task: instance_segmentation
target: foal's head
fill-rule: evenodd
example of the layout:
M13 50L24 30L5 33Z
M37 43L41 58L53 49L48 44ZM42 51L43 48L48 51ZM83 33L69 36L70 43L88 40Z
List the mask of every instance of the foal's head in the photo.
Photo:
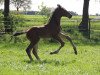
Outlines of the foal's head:
M58 12L61 17L64 16L70 18L73 16L64 8L58 4L57 7L58 5Z

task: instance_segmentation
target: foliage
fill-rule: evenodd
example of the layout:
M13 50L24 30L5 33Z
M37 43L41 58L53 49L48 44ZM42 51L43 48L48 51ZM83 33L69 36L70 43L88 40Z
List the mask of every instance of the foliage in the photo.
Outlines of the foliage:
M2 10L0 10L0 21L2 21L3 17Z
M51 8L46 6L46 5L43 4L43 1L39 7L38 5L39 10L40 10L39 14L42 15L43 15L44 21L44 25L46 22L48 17L49 19L51 12Z
M24 16L19 14L16 14L16 15L12 13L11 12L7 18L8 19L7 23L8 21L8 25L6 25L14 31L16 30L16 26L22 26L23 23L24 25ZM4 31L4 17L2 13L3 13L2 8L0 11L0 31Z
M2 31L3 27L4 27L2 23L4 17L3 16L2 11L0 11L0 31Z
M23 15L17 14L18 15L10 14L9 18L10 20L10 24L12 27L14 32L15 30L16 32L16 27L20 26L20 27L25 23L24 20L25 20Z
M4 1L5 0L0 0L0 5L2 5Z
M11 0L11 2L16 8L18 12L20 8L24 8L24 10L29 9L31 4L31 0Z
M20 8L23 8L26 12L26 10L31 8L30 5L32 4L31 0L10 0L10 3L14 5L16 8L18 12ZM3 4L4 0L0 0L0 4Z
M43 4L43 1L42 4L39 6L38 7L40 11L40 15L50 16L51 12L51 8L48 7Z
M23 15L18 14L20 15L16 14L18 15L10 14L9 13L9 17L7 17L9 20L9 28L12 28L13 31L16 31L16 27L20 26L20 27L25 23L24 20L25 20ZM3 30L4 28L4 23L3 25L4 20L3 22L4 18L2 14L0 14L0 30L5 31Z

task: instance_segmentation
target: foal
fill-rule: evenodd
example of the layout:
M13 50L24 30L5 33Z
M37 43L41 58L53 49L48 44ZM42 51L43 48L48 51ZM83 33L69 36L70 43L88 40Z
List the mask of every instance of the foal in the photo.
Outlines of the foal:
M69 40L73 47L75 55L76 53L77 55L77 51L75 46L70 37L71 36L65 35L62 33L61 32L60 20L62 16L64 16L70 18L73 16L66 10L61 6L59 5L57 5L57 7L53 13L48 23L42 27L34 27L27 31L23 32L18 32L13 35L15 36L26 33L26 35L28 39L30 42L29 46L27 47L26 52L31 62L33 60L31 54L31 49L33 53L37 60L41 60L40 59L37 53L37 45L41 37L42 38L52 38L58 41L58 43L59 41L61 45L56 51L49 53L52 54L57 54L64 45L65 44L63 40L61 39L63 38L67 38L65 39Z

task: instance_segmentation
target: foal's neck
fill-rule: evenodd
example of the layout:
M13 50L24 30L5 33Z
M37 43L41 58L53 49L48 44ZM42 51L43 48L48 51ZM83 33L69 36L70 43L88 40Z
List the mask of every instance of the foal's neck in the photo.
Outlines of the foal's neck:
M58 26L59 27L60 26L60 22L61 18L59 15L52 15L48 23L48 25L52 25L50 26L54 25L52 26Z

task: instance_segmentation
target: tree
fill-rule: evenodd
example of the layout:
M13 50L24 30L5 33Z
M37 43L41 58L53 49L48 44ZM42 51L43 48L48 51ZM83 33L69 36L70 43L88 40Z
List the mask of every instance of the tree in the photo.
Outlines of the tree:
M10 0L4 0L4 17L8 17L9 15L9 6Z
M30 9L31 7L30 8L31 0L28 0L28 1L24 3L23 8L26 13L27 9Z
M11 0L11 2L15 7L18 12L20 8L24 8L25 10L30 7L31 3L32 3L31 0Z
M0 0L0 2L1 6L4 2L4 13L3 11L4 19L4 24L5 32L12 32L12 27L11 29L10 23L9 10L10 0ZM2 11L2 10L1 9L1 11Z
M39 14L43 16L44 20L44 25L48 19L49 18L52 11L52 8L48 7L45 5L44 5L43 1L39 7L38 5L39 10L40 10Z
M89 7L89 0L84 0L83 11L82 20L80 24L79 28L84 30L88 30L88 23L89 15L88 11Z
M5 0L0 0L0 4L2 5L4 1Z
M39 7L38 5L38 7L40 11L39 15L40 13L40 15L44 15L49 17L51 13L51 8L46 6L47 5L44 5L43 1Z
M90 23L88 10L89 8L89 4L90 0L84 0L83 9L82 21L81 22L79 25L79 31L82 31L83 35L85 35L87 38L87 35L90 35L90 29L89 25ZM100 0L95 0L96 2L100 2ZM88 38L90 38L89 36Z
M9 8L10 0L4 0L4 23L5 27L4 25L5 29L5 32L12 32L12 30L13 29L9 28L10 23L9 25Z
M83 11L82 20L79 26L79 30L83 32L83 35L88 35L89 25L88 26L89 22L89 15L88 11L89 7L89 1L91 0L84 0Z

